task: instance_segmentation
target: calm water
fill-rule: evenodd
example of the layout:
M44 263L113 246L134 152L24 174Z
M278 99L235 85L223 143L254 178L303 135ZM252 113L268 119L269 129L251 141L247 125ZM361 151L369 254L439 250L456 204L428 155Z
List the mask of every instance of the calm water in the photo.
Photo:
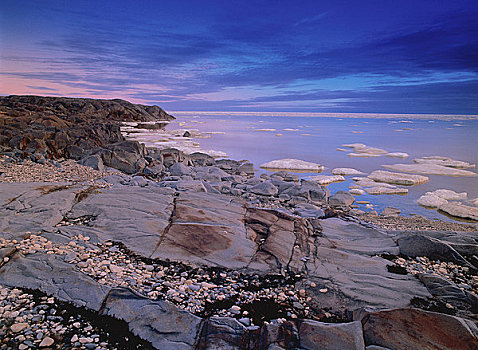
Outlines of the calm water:
M197 129L203 132L225 132L225 134L214 134L208 139L197 139L203 149L212 149L224 151L233 159L246 159L252 161L257 168L263 163L271 160L285 158L295 158L318 163L326 167L322 174L329 175L334 167L352 167L367 173L380 169L382 164L412 163L414 158L432 155L446 156L453 159L466 161L474 164L478 164L478 119L459 119L447 120L419 119L403 116L394 119L347 117L343 114L332 117L307 117L241 115L185 114L171 113L177 117L177 122L186 122L181 127L173 123L168 128L186 128ZM423 208L416 204L416 199L426 192L442 188L467 193L469 199L478 198L478 177L471 178L427 175L431 179L426 184L409 187L409 194L404 196L392 195L371 196L367 194L356 196L357 200L370 201L379 213L386 205L400 208L403 214L419 214L432 218L448 219L435 211ZM363 158L350 158L347 153L335 149L346 143L360 143L384 149L390 152L406 152L410 156L405 159L385 157ZM347 176L347 181L328 185L332 193L338 190L345 190L354 182ZM257 129L274 129L274 131L257 131ZM298 174L305 177L314 174ZM363 204L360 209L366 209Z

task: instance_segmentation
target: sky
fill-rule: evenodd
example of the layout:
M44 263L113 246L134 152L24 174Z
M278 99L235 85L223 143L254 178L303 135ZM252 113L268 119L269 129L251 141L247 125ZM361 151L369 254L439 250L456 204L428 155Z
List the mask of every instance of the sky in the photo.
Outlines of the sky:
M478 0L445 0L279 1L225 0L213 1L118 0L114 1L0 0L0 95L21 94L102 98L122 98L135 103L156 104L169 111L262 111L301 112L478 114Z

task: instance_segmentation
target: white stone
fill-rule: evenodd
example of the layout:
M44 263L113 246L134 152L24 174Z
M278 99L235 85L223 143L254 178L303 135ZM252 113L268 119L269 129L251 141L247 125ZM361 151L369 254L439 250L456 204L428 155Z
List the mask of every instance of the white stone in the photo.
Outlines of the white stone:
M439 189L429 193L432 193L441 198L448 200L463 200L467 198L467 194L466 192L458 193L454 191L445 189Z
M448 167L462 169L473 168L477 165L471 164L467 162L458 160L454 160L450 158L439 156L431 156L429 157L423 157L415 159L413 161L418 164L434 164Z
M452 216L458 217L466 219L470 219L478 221L478 208L476 207L472 207L460 204L455 202L451 202L440 206L439 209L440 210Z
M438 196L437 195L430 192L425 193L427 194L421 196L417 201L418 204L423 206L426 207L432 208L436 208L440 207L440 206L448 203L449 202L445 199Z
M429 178L424 176L418 175L414 175L399 173L388 172L388 171L377 170L373 172L367 177L375 181L401 185L415 185L424 183L428 182Z
M332 174L337 175L342 175L346 176L351 175L361 175L365 173L353 168L335 168L332 170Z
M403 158L407 158L409 156L408 153L400 152L391 152L393 153L388 153L384 155L388 157Z
M334 182L340 182L345 181L344 177L340 175L319 175L315 176L310 176L305 178L309 181L314 182L320 185L327 185Z
M467 177L476 176L477 174L473 172L467 170L457 169L435 164L394 164L390 165L382 165L382 167L392 170L401 172L414 173L428 175L443 175L448 176Z
M49 337L45 337L41 342L39 345L41 347L47 347L53 345L54 341L53 339Z
M342 145L343 147L352 148L353 148L354 152L359 154L362 153L370 155L374 154L375 155L382 155L388 153L388 152L382 149L373 147L370 147L364 144L358 143L355 143L351 144L346 144Z
M281 159L279 160L274 160L263 164L259 167L266 169L278 169L295 170L304 171L319 172L323 171L324 167L319 164L296 159Z

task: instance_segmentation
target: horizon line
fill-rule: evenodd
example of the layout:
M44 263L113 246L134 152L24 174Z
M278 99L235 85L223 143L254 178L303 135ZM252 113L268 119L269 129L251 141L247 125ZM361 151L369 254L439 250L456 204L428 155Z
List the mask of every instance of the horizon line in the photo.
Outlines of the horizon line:
M262 112L246 111L243 112L239 111L180 111L168 110L167 113L189 115L194 114L205 115L209 114L222 115L237 115L274 116L305 117L328 117L332 118L337 116L354 118L365 117L372 117L388 119L408 117L417 119L436 118L438 117L443 118L455 118L478 119L478 114L444 114L422 113L387 113L355 112L282 112L260 111Z

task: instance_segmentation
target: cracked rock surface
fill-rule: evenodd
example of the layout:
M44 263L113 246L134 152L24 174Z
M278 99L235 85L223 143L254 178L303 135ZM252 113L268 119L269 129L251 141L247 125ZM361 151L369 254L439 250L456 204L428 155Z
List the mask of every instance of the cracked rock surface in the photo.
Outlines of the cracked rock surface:
M452 324L458 337L469 346L476 344L476 325L467 317L474 312L471 298L469 313L451 316L411 308L413 299L428 300L441 297L437 280L393 271L389 258L410 252L414 245L405 238L371 226L337 218L319 219L302 217L280 208L260 208L241 198L224 194L173 189L157 183L123 176L94 184L24 183L0 184L0 226L2 233L0 244L0 285L38 290L60 301L116 318L126 323L132 332L158 349L293 349L363 349L366 344L391 348L417 348L417 343L404 329L416 327L419 334L426 334L430 349L454 349L453 344L441 342L426 326L429 319L442 327ZM458 254L453 259L457 264L474 241L467 235L437 234L432 238L419 240L420 254L436 257L436 243L429 249L420 242L438 241ZM393 324L398 326L396 342L388 333ZM351 312L365 307L367 311L358 319ZM453 295L461 295L456 285Z

